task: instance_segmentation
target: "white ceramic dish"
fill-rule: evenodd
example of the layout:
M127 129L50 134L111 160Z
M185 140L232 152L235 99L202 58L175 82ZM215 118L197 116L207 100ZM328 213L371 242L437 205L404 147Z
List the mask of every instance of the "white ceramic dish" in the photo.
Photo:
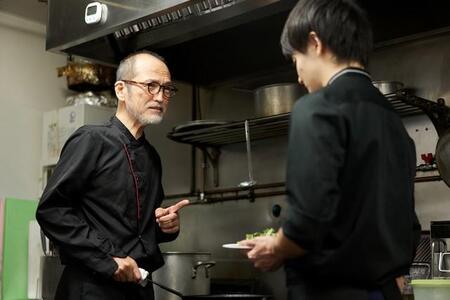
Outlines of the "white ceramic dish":
M234 249L248 250L252 248L249 246L241 245L237 243L229 243L231 244L226 244L222 245L223 248Z

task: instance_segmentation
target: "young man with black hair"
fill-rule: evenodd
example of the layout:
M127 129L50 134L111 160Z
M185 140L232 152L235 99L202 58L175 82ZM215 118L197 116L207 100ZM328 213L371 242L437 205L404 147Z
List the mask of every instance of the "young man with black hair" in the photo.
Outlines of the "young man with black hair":
M300 0L290 13L284 28L281 39L283 53L294 61L299 81L311 92L297 101L291 116L287 169L287 201L289 205L281 228L275 237L263 237L240 242L253 247L247 254L257 268L267 271L285 265L289 299L316 300L368 300L394 300L402 299L395 279L408 273L419 237L420 227L414 209L415 148L400 119L386 99L372 84L370 74L365 70L372 44L372 35L369 23L363 11L352 0Z

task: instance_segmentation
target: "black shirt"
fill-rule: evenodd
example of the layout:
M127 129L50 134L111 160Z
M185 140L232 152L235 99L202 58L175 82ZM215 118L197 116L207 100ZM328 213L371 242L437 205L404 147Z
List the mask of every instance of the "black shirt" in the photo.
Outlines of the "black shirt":
M347 69L331 80L329 85L314 93L304 96L296 103L291 116L287 170L287 198L290 208L283 226L285 235L308 251L305 256L287 261L286 266L288 284L294 284L300 280L310 280L327 284L333 283L373 288L400 275L407 274L412 261L420 229L414 209L414 182L416 159L414 144L408 135L400 119L389 103L372 84L369 76L362 70L353 71Z
M128 129L114 116L109 123L99 126L86 125L80 128L71 136L64 146L58 163L45 189L37 209L36 217L43 231L58 246L62 264L80 265L106 276L110 276L117 270L117 265L112 258L129 256L135 259L140 267L152 271L163 265L163 260L157 243L172 240L178 235L163 234L156 222L154 212L160 205L164 197L161 181L161 162L156 150L149 144L144 135L136 141Z

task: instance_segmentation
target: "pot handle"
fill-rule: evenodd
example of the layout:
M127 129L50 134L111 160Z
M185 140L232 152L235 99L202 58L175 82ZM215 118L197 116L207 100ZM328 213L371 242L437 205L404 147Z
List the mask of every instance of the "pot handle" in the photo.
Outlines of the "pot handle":
M441 251L439 259L439 264L438 268L440 272L445 272L449 273L450 272L450 268L449 270L448 266L444 266L444 262L445 256L449 256L450 254L450 252L448 252L442 253Z
M209 278L209 268L213 267L216 263L215 261L198 261L192 268L192 274L191 278L194 279L195 279L197 275L197 271L199 267L203 267L205 268L205 272L206 278Z

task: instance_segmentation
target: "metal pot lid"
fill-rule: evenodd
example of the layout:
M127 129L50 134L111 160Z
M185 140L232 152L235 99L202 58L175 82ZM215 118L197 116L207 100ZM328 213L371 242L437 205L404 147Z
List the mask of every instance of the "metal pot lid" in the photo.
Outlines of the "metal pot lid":
M446 184L450 187L450 130L447 130L439 139L436 148L435 154L436 162L440 175Z
M184 124L181 124L174 127L172 131L174 133L184 132L194 130L207 128L215 126L227 124L228 123L227 121L219 120L193 120L195 121L190 121Z

